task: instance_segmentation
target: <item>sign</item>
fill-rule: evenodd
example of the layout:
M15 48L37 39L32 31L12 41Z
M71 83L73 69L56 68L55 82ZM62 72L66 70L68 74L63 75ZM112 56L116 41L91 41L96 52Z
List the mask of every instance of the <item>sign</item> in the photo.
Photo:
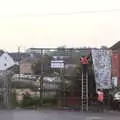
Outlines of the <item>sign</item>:
M62 60L52 60L51 63L51 68L64 68L64 61Z
M113 87L117 87L118 81L117 77L112 77L112 83Z
M110 89L112 87L111 74L111 51L109 50L97 49L93 49L92 52L93 65L94 69L95 78L96 84L96 88L99 89Z

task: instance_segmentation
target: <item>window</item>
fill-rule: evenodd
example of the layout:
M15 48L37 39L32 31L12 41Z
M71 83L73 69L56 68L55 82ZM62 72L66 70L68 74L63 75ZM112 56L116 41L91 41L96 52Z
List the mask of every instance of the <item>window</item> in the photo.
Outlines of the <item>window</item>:
M4 65L5 66L7 66L6 62Z

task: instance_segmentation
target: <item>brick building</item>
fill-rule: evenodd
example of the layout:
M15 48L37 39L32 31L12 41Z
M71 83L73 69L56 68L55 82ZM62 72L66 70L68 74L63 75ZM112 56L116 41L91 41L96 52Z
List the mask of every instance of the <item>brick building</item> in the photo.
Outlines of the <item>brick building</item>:
M119 85L120 83L120 41L118 42L111 47L112 51L112 77L117 77L118 83Z

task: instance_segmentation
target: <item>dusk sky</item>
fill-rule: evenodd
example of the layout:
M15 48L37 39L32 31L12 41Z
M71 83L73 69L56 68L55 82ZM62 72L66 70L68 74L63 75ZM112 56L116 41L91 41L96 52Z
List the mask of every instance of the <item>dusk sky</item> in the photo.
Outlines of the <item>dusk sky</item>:
M99 47L102 45L110 46L120 40L120 0L1 0L0 3L0 49L3 49L7 51L17 51L17 47L21 45L21 50L24 50L30 47L56 47L64 45L67 47L89 47L87 46L94 47Z

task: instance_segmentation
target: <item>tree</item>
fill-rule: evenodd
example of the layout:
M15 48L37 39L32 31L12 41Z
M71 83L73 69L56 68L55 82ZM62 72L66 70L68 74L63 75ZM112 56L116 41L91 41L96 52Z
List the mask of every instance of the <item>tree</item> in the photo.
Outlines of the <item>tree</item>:
M40 58L37 62L32 65L32 67L34 74L39 75L41 74L41 69L42 71L44 74L49 74L50 72L50 65L51 57L47 55L44 55L44 56ZM43 69L44 70L42 70L42 69Z
M73 94L77 93L81 94L81 83L82 85L81 81L82 75L82 71L81 64L78 64L78 65L75 71L75 74L71 80L71 84L69 88L68 87L68 91L70 91L71 93L71 91L75 93ZM94 93L96 91L95 84L94 73L92 67L92 58L90 54L89 58L88 73L88 88L89 86L88 90L89 88L89 93Z
M41 67L42 61L40 60L38 61L32 65L32 67L34 74L38 75L41 74Z

